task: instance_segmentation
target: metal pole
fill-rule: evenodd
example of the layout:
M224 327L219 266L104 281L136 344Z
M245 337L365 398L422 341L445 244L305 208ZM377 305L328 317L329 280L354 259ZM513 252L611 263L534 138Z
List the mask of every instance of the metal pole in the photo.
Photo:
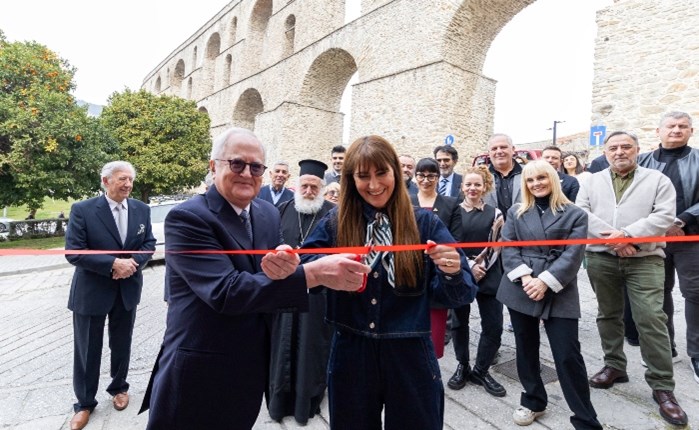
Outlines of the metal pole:
M558 121L555 121L554 119L553 126L553 146L556 146L556 131Z

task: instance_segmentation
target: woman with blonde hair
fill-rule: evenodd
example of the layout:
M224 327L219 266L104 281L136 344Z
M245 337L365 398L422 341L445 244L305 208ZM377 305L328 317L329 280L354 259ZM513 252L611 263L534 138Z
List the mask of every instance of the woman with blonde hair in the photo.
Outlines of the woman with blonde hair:
M578 321L581 316L577 283L577 273L583 258L584 245L537 245L533 246L506 246L501 250L504 273L496 297L508 308L515 336L517 369L524 391L521 395L520 406L513 414L513 421L519 425L528 425L545 413L548 400L544 384L541 378L539 353L540 345L539 325L542 320L548 337L557 373L566 402L573 413L570 421L575 429L602 429L591 401L586 370L578 339ZM562 192L557 172L545 160L536 160L524 166L522 174L522 201L509 209L502 233L504 242L540 240L582 239L587 237L587 214L568 200Z
M339 182L332 182L325 187L324 196L325 200L327 200L337 205L339 197L340 187Z
M443 428L444 394L439 367L430 336L430 300L434 299L450 307L458 307L473 300L477 288L461 251L442 243L454 243L454 238L436 216L422 209L412 207L401 172L398 156L390 143L378 136L366 136L356 140L347 149L341 175L340 204L325 217L307 240L305 248L369 246L369 252L363 259L373 270L367 277L365 289L360 292L335 293L331 288L327 290L327 320L335 329L328 366L328 394L331 429L379 429L383 425L389 429L404 428L439 429ZM398 252L376 249L377 246L428 244L426 251L409 249ZM306 255L302 260L309 261L320 255Z

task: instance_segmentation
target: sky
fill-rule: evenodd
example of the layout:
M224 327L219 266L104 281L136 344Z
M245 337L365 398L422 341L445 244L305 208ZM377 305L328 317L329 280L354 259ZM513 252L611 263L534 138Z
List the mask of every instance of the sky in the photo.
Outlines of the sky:
M161 0L122 0L118 2L103 2L91 0L34 0L6 1L1 6L0 27L9 41L34 40L45 45L77 68L75 98L95 104L105 104L112 92L140 88L144 77L167 56L225 6L229 0L200 0L186 7L177 2ZM595 11L612 4L612 0L537 0L507 24L493 42L484 66L483 74L497 80L494 127L495 131L509 133L517 144L550 138L553 121L565 121L557 125L558 137L588 130L590 125L590 105L593 71L594 40L596 34Z

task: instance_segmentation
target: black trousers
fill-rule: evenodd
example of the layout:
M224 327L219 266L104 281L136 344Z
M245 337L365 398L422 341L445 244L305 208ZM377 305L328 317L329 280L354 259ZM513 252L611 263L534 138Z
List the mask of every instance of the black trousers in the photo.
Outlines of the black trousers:
M74 412L86 409L91 411L97 406L96 396L99 380L104 330L106 315L98 316L85 315L73 313L74 341L74 353L73 386L77 401L74 405ZM126 381L129 367L133 328L137 309L125 310L121 295L117 294L116 300L108 315L109 346L111 353L110 375L112 380L106 391L112 395L128 391L129 385Z
M544 326L549 340L558 378L566 401L573 414L570 420L575 429L602 429L591 401L586 368L580 349L578 338L578 319L560 318L544 319ZM547 405L547 395L540 371L540 334L539 329L540 319L509 309L516 343L516 355L518 375L524 389L519 404L533 411L543 411Z
M476 355L475 366L480 372L487 372L491 365L501 345L501 338L503 330L503 316L502 312L503 306L493 295L478 293L476 297L480 315L481 333ZM466 305L459 308L453 309L453 319L451 331L455 354L458 361L465 366L469 365L470 356L469 347L470 331L469 324L471 305Z

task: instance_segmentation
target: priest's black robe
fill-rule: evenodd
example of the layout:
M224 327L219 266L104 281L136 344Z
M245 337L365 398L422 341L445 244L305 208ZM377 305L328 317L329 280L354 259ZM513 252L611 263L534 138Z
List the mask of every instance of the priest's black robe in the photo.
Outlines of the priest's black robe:
M309 311L301 313L295 312L281 312L273 316L271 326L271 348L270 379L266 396L269 414L272 419L280 421L286 416L293 416L299 424L306 424L309 418L320 412L320 405L324 397L326 386L326 372L332 329L324 320L326 304L325 290L319 293L309 294ZM283 242L293 247L301 246L301 241L311 233L317 224L334 205L326 200L317 215L298 214L293 199L280 205Z

